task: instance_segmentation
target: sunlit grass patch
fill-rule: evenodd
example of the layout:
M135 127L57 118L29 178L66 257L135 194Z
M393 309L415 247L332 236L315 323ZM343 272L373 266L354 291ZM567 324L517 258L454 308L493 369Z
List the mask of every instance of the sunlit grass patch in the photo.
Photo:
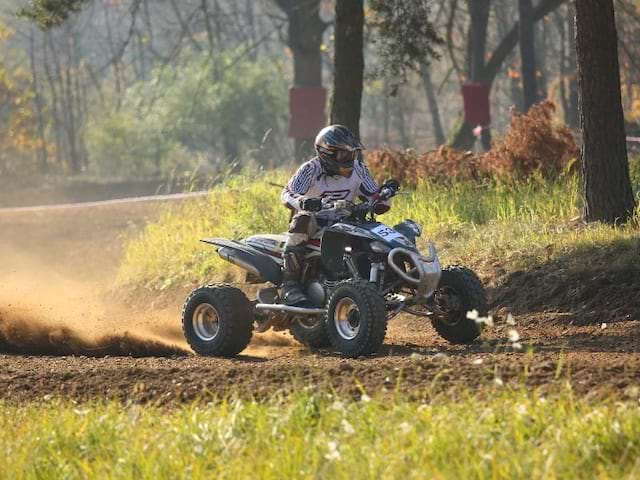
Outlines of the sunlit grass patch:
M578 221L580 210L579 179L568 174L553 181L535 177L518 183L489 182L485 183L461 181L446 185L424 181L414 190L395 198L391 212L379 218L390 226L409 217L422 225L426 234L420 240L423 247L428 239L434 240L445 263L463 263L482 270L483 265L499 263L506 270L521 269L589 248L607 253L618 263L638 262L636 240L640 232L637 222L625 227L611 227L603 225L584 226ZM240 271L217 257L213 248L198 242L201 238L213 236L238 239L253 233L278 233L286 230L289 212L280 203L280 189L273 184L283 185L289 176L286 172L260 173L234 177L215 187L207 199L190 201L167 209L159 221L148 226L140 237L129 243L119 280L123 284L142 285L155 289L201 282L242 279Z
M291 397L279 397L265 403L236 400L225 400L161 410L155 407L123 406L118 403L77 405L59 402L18 406L0 405L1 478L359 478L632 478L640 473L640 411L637 400L625 402L603 401L596 403L574 397L569 390L545 398L541 394L495 387L493 396L481 398L470 393L457 398L435 398L426 403L370 398L364 394L358 401L320 393L302 392Z
M121 283L143 285L157 289L207 278L229 279L232 274L230 265L219 258L212 247L201 244L199 240L208 237L220 237L238 239L255 232L279 232L287 229L288 213L280 202L280 190L271 183L283 184L286 180L285 175L280 173L263 173L259 175L247 175L234 177L215 187L207 198L190 201L167 207L159 220L147 226L142 235L128 243L119 279Z

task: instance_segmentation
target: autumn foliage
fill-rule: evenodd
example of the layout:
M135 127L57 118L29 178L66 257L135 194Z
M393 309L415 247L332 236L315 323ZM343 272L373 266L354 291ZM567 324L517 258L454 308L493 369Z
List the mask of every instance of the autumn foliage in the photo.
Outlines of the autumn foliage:
M447 146L442 146L436 150L420 154L412 150L398 151L387 149L375 150L368 153L367 161L374 175L380 179L393 177L405 184L414 185L422 178L440 182L455 180L477 180L485 178L496 178L509 181L522 179L537 173L545 177L551 177L570 167L579 153L571 131L565 126L554 123L553 118L555 107L551 101L545 101L531 108L527 114L514 113L509 130L504 137L496 141L492 149L484 154L460 151Z

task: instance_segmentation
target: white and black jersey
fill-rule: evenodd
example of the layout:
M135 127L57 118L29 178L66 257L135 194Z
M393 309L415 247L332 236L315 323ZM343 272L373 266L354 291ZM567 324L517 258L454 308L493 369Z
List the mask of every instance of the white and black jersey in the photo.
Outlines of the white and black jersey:
M295 211L301 211L300 202L303 198L329 198L333 200L346 200L354 202L358 198L369 199L379 191L378 185L371 175L366 165L360 160L355 161L353 170L349 178L341 175L329 175L325 172L319 159L316 157L302 165L290 180L284 189L281 197L283 202ZM318 215L323 215L320 211Z

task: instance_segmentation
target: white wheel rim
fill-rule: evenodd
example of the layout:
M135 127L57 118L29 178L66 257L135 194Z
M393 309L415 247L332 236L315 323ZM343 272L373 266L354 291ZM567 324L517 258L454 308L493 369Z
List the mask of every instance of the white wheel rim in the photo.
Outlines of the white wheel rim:
M352 340L357 336L360 329L361 322L360 319L360 312L356 302L352 298L344 297L337 302L334 312L334 323L338 334L345 340Z
M219 316L217 310L210 304L204 303L199 305L195 310L192 319L192 323L195 334L200 339L207 342L213 340L217 335L219 328Z

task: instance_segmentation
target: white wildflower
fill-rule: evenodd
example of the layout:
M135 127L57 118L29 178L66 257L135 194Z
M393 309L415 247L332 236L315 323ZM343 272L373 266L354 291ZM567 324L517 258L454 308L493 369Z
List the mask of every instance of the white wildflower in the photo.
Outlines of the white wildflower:
M494 324L493 317L490 315L486 317L480 317L476 310L467 313L467 318L474 320L475 323L479 325L483 325L483 324L490 328L494 326Z
M411 427L409 423L405 421L406 422L402 422L399 426L399 428L403 434L407 434L411 431Z
M371 398L365 393L360 397L360 401L366 403L370 402L371 400Z
M521 343L519 342L515 342L511 344L512 349L519 351L523 349L523 347Z
M608 324L607 326L607 323L602 323L601 325L601 329L603 330L607 328Z
M626 396L630 397L631 398L636 398L640 397L640 387L634 385L626 388L624 392Z
M510 329L508 332L508 338L510 342L514 343L519 341L520 340L520 336L518 332L514 329Z
M516 412L520 415L522 416L526 414L527 412L527 407L523 404L518 404L516 407Z
M472 364L475 365L479 365L483 363L483 359L482 358L478 358L478 359L473 360Z
M613 421L611 426L614 433L619 434L621 433L621 427L620 423L616 420L617 421Z
M341 459L341 454L339 450L338 449L338 443L334 441L329 441L328 444L328 452L325 456L326 459L330 461L340 461Z
M507 320L506 321L507 325L513 326L516 325L516 322L512 314L510 312L507 316Z
M501 378L497 377L495 377L494 380L494 385L499 386L503 386L504 384L503 380Z
M597 410L593 410L585 415L584 418L586 420L592 420L590 419L598 420L603 419L604 415L602 411L595 409Z
M341 423L343 429L347 435L351 435L355 433L355 429L354 428L347 420L343 419Z
M344 405L341 401L337 400L331 404L330 409L336 411L344 411Z

